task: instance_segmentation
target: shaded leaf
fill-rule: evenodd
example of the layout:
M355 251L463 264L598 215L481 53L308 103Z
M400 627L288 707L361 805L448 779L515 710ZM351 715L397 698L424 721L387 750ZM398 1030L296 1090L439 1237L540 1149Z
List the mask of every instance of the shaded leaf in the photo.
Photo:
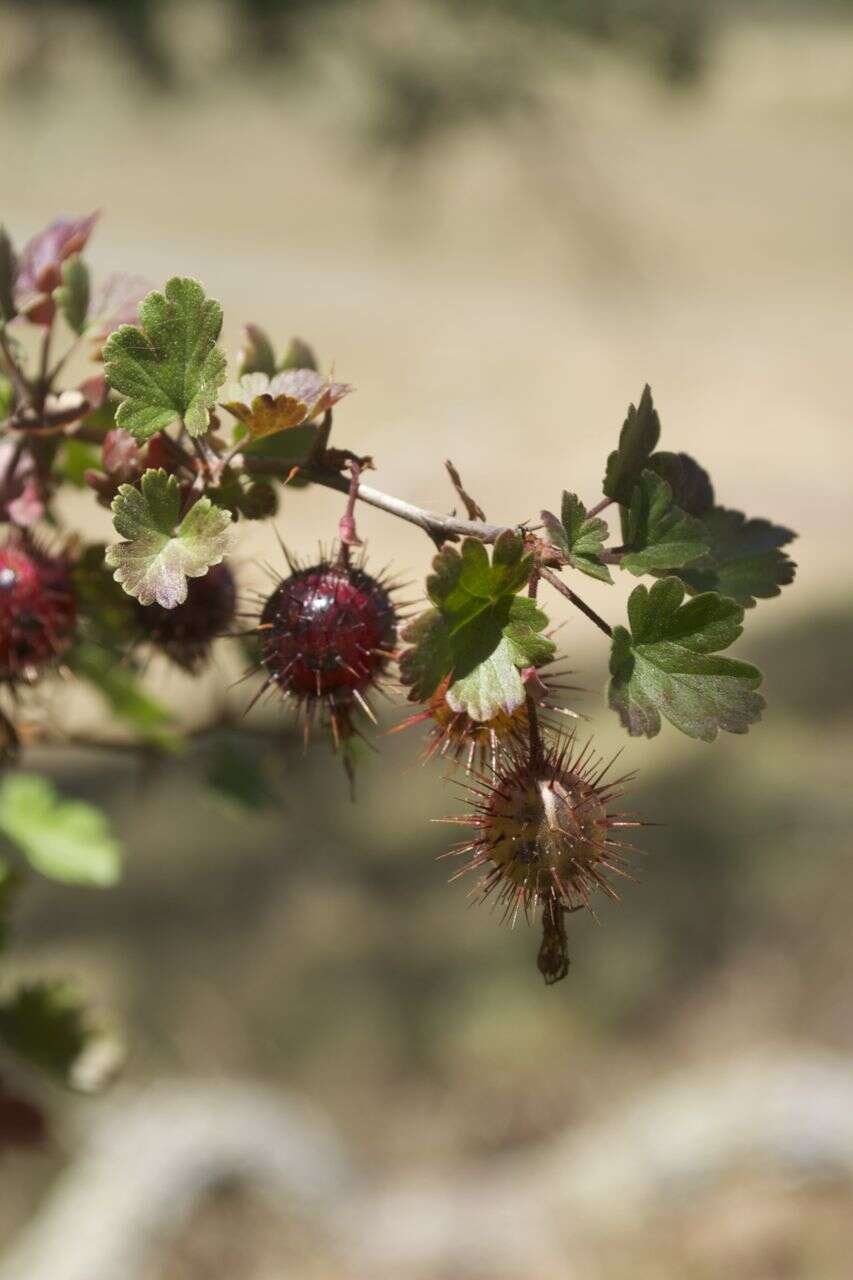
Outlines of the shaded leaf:
M508 531L497 539L490 562L485 546L476 539L464 539L460 549L446 545L433 561L434 572L427 580L427 592L435 607L416 618L402 635L413 646L400 657L401 680L411 687L411 700L427 700L443 680L452 677L446 698L454 709L467 711L474 719L489 719L502 709L511 712L524 700L524 687L519 668L543 663L553 657L554 645L540 634L548 620L531 599L516 595L529 581L533 558L524 552L523 538Z
M652 455L648 462L648 468L665 479L671 488L674 502L687 513L700 518L706 515L714 505L714 489L707 471L691 457L684 453L673 453L658 451Z
M203 576L209 568L223 560L232 543L233 535L230 513L216 506L206 497L200 498L179 522L180 488L176 477L167 475L164 470L148 470L142 477L139 488L123 484L112 504L115 530L127 540L107 547L106 564L114 570L114 577L127 593L146 605L156 602L165 608L173 608L187 599L187 578Z
M115 884L120 874L120 844L110 833L105 814L86 802L62 799L47 779L34 774L15 773L7 776L0 786L0 831L18 846L35 870L49 878L65 882L103 887Z
M293 337L284 353L279 366L279 371L306 369L314 371L318 370L318 362L313 348L306 342L298 337Z
M164 293L151 292L139 307L139 327L123 324L107 341L103 352L107 378L112 389L127 397L116 412L116 424L128 430L140 443L180 418L191 435L200 436L208 429L210 413L225 375L226 361L216 344L223 323L220 303L206 297L202 286L195 280L175 277L166 284Z
M679 568L703 555L708 550L709 540L704 525L674 504L669 484L653 471L645 470L634 488L629 508L622 508L622 527L624 543L627 549L621 560L621 567L636 575Z
M614 628L610 665L609 704L632 736L655 737L660 730L662 715L688 736L712 742L719 730L743 734L760 716L765 700L755 691L761 683L761 673L750 664L719 656L742 632L743 609L732 600L708 592L684 604L684 586L676 577L668 577L648 589L640 585L632 592L628 604L630 630L623 627Z
M90 297L90 280L88 268L79 255L74 255L63 263L61 274L62 283L54 292L54 299L70 328L77 334L82 334L86 326Z
M95 1037L77 993L72 985L64 982L37 982L24 985L0 1002L0 1042L8 1049L72 1087L85 1087L80 1068Z
M634 486L648 462L660 437L660 420L654 407L650 387L646 384L638 408L631 404L620 434L618 449L609 455L603 486L605 496L624 505L629 505Z
M249 323L244 328L243 343L237 358L238 377L253 373L261 373L271 378L276 371L276 362L275 353L271 342L265 331L257 325Z
M11 240L5 227L0 226L0 322L12 320L16 314L16 308L14 296L14 288L18 271L17 258Z
M561 507L561 520L546 510L540 514L551 542L563 555L569 565L594 578L612 584L612 579L607 565L601 562L600 557L608 536L608 528L605 521L596 517L588 517L586 507L576 494L564 492Z
M735 600L746 608L754 607L757 600L779 596L782 586L792 583L797 566L781 548L797 536L791 531L761 518L748 519L739 511L716 506L703 521L710 544L710 553L678 574L690 592L717 591Z

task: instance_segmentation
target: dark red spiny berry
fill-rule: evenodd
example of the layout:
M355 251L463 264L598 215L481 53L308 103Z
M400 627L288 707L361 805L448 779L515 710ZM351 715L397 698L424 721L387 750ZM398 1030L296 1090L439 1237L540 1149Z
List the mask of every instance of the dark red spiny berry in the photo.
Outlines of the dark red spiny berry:
M68 564L64 557L50 555L26 541L0 546L0 681L31 680L66 651L76 630L77 606Z
M325 699L338 704L359 696L383 672L396 640L396 615L387 590L362 569L322 563L296 572L281 582L263 606L260 624L261 660L270 678L281 690L301 700Z
M191 674L197 673L208 660L213 641L227 632L233 620L236 607L236 584L230 568L223 563L213 567L202 577L189 579L186 601L172 609L166 609L156 603L148 606L137 605L138 621L146 639L179 666Z

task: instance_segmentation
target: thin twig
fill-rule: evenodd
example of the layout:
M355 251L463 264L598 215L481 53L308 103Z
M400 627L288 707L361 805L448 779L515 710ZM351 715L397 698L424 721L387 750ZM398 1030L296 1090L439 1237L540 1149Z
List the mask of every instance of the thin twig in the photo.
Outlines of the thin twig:
M587 518L591 518L599 514L612 504L613 499L605 497L587 511Z
M612 628L551 570L543 568L540 575L555 589L567 599L598 627L607 637L612 637Z
M434 540L452 541L465 536L473 537L485 543L492 543L510 526L460 519L453 516L445 516L419 507L367 485L359 484L358 499L421 528ZM350 484L348 478L340 473L306 465L298 467L301 478L345 494L349 494ZM245 454L245 465L248 472L283 477L291 468L280 460L262 455Z

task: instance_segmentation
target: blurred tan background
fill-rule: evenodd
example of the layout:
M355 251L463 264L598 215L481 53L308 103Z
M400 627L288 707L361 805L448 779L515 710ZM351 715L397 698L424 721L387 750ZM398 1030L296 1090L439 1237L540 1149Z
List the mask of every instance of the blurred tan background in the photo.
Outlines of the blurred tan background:
M627 742L636 808L667 825L647 834L642 880L594 922L572 923L573 970L563 986L545 991L533 967L535 935L504 930L446 882L442 832L428 818L459 807L437 772L417 769L418 734L390 739L364 768L356 807L322 744L304 761L295 738L286 750L281 806L247 820L191 787L193 760L151 779L125 761L69 755L57 766L66 784L109 804L132 852L123 886L105 896L45 887L32 897L17 938L20 966L76 973L130 1037L124 1099L162 1078L256 1081L307 1100L329 1118L365 1183L413 1188L392 1213L398 1237L431 1220L430 1247L389 1246L388 1275L437 1279L498 1274L484 1206L462 1264L450 1215L415 1192L450 1185L458 1205L498 1179L517 1204L537 1203L543 1153L655 1096L676 1133L697 1120L665 1102L676 1080L706 1080L695 1107L712 1114L716 1080L746 1063L853 1062L849 748L853 622L848 535L853 201L853 11L848 5L602 5L613 19L534 21L535 5L431 6L401 2L304 6L284 31L272 5L176 4L147 6L0 5L2 215L18 241L59 213L105 212L88 257L98 273L195 274L224 305L231 352L246 320L312 341L326 366L358 388L336 417L337 440L376 458L376 485L434 508L451 507L442 459L451 457L491 519L527 518L571 487L593 502L627 405L649 380L662 418L664 447L689 451L711 470L720 502L797 528L798 583L751 614L738 652L765 665L768 712L748 737L704 746L665 730L653 744ZM651 1197L640 1215L558 1223L547 1250L531 1225L527 1267L507 1255L507 1275L777 1280L848 1277L853 1234L851 1171L753 1159L747 1150L688 1187ZM288 1204L258 1196L248 1180L211 1192L181 1224L153 1239L144 1280L379 1275ZM10 1244L70 1174L104 1113L90 1102L68 1106L53 1151L0 1166L0 1240ZM607 653L576 614L560 632L604 754L626 744L601 704ZM377 512L362 512L371 557L418 581L431 551L423 536ZM340 504L331 494L290 493L276 523L287 546L305 555L332 532ZM250 531L238 550L245 586L260 582L257 559L282 560L272 537ZM151 679L195 716L228 667L198 692L156 666ZM626 590L589 584L584 595L614 623L622 617ZM619 1196L619 1125L611 1186L601 1182L601 1203Z

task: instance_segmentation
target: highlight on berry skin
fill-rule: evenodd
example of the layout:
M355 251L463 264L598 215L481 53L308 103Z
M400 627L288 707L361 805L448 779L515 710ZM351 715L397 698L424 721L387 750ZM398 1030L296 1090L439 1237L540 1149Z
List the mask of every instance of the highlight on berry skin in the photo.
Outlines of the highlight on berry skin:
M77 628L77 605L68 558L63 554L53 554L26 535L10 538L0 546L0 681L9 684L32 683L48 668L54 665L69 648Z
M395 652L398 616L391 597L392 585L382 576L373 578L361 564L352 565L346 553L305 567L291 566L292 572L280 581L263 602L256 632L264 681L257 697L274 690L302 714L306 744L312 723L317 719L330 727L336 748L343 748L345 766L350 771L349 747L354 736L364 737L358 724L358 715L376 723L369 699L371 693L380 690Z
M472 806L471 812L438 821L473 828L475 835L444 856L469 856L468 862L451 879L478 872L482 873L471 894L479 902L492 898L513 925L521 913L530 923L541 909L543 938L538 967L549 984L565 976L569 966L564 915L585 908L594 914L594 896L598 892L618 901L611 876L632 878L626 864L634 847L622 840L620 832L646 824L629 814L613 811L609 806L622 794L620 788L633 774L606 781L613 762L605 763L593 753L590 743L578 748L574 733L533 752L517 746L502 754L495 769L478 775L461 786Z

